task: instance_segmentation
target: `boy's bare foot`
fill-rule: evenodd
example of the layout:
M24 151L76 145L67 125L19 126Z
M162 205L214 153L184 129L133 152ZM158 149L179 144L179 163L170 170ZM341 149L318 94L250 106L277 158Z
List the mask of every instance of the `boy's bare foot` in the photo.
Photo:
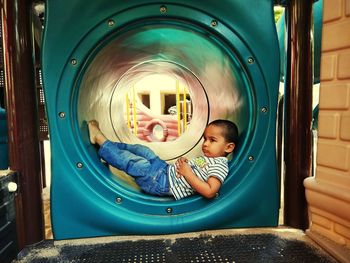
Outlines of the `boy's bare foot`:
M90 141L92 144L96 144L97 142L100 146L106 139L105 136L104 136L99 127L99 123L95 120L90 120L88 123L89 135Z

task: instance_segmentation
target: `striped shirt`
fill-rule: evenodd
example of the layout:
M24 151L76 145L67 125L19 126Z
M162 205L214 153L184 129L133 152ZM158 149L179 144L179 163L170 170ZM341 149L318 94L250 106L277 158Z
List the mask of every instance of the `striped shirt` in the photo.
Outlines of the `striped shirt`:
M217 157L213 158L211 157L201 156L193 159L188 162L194 173L200 180L207 182L210 177L215 177L220 180L221 183L223 183L228 173L228 161L226 157ZM178 200L191 195L195 193L195 190L191 187L183 176L179 177L176 176L176 168L175 164L171 164L168 169L168 173L170 186L170 191L177 201Z

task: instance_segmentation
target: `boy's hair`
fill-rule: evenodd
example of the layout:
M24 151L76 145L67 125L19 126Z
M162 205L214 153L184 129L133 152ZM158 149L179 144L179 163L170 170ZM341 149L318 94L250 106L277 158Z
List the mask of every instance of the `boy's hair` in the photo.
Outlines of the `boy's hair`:
M207 125L214 125L222 128L223 130L223 135L226 141L229 142L233 142L236 146L238 142L238 129L236 124L231 121L227 120L219 119L211 122Z

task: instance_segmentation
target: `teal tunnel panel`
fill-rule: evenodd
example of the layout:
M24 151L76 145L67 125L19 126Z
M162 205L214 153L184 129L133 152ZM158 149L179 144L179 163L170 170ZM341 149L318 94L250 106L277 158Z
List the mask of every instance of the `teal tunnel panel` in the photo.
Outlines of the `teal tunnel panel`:
M279 76L279 53L277 35L273 17L273 1L189 1L168 1L165 5L155 1L120 1L102 0L86 5L83 1L47 0L46 21L43 43L43 78L50 133L52 157L52 174L51 197L53 230L55 239L132 234L160 234L235 227L276 226L278 222L279 192L276 163L275 143L276 113ZM183 155L191 157L200 153L201 136L207 123L219 117L235 121L239 125L240 141L230 162L230 172L216 199L208 200L196 195L179 201L146 195L131 183L115 173L98 159L96 149L89 142L86 121L97 118L103 131L110 139L131 143L141 143L150 147L163 158L171 162ZM186 86L190 97L192 114L188 129L176 140L163 142L145 142L136 137L125 123L125 96L142 80L151 78L155 75L174 80L181 86Z
M313 5L313 16L312 20L313 24L313 60L314 84L320 83L320 69L321 51L322 29L323 5L323 0L317 0ZM285 18L286 12L283 12L282 16L279 19L276 24L279 42L280 56L281 64L280 62L281 67L280 72L280 78L282 82L284 81L286 62L285 32L286 28L285 23Z

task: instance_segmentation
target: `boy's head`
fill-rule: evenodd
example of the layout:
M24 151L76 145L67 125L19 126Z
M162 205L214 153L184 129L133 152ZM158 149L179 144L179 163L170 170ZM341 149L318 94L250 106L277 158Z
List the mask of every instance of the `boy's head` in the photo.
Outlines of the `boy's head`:
M222 156L222 157L226 156L232 152L238 142L238 129L236 125L232 122L227 120L223 120L219 119L209 123L204 132L204 141L202 145L202 150L205 156L210 157L218 157Z

